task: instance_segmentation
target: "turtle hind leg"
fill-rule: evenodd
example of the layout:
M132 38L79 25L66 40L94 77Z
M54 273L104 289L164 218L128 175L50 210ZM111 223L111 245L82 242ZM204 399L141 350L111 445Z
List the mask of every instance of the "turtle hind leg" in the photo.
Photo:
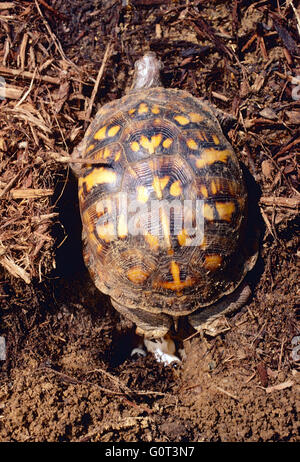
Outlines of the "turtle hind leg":
M205 308L200 308L187 317L189 322L197 331L205 331L212 336L217 335L221 331L220 327L222 323L221 318L225 319L225 316L236 311L246 304L251 294L251 290L249 286L246 282L243 282L233 293L226 296L216 303Z
M131 321L137 326L137 331L138 335L142 335L146 338L157 338L164 337L168 332L172 326L172 318L166 314L162 313L154 313L144 310L140 308L129 308L119 303L114 300L110 300L115 309L124 316Z

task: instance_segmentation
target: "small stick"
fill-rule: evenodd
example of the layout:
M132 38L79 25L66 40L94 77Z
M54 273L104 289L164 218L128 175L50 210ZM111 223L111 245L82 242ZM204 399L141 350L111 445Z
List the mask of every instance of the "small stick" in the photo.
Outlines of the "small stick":
M278 369L276 370L280 371L281 367L283 353L283 349L285 341L286 340L282 339L280 352L278 364Z
M246 51L248 49L255 39L257 39L257 33L255 33L242 48L241 51L242 52Z
M284 153L297 144L300 143L300 137L299 137L287 145L285 146L276 153L273 157L273 159L277 158L280 155Z
M32 79L31 80L30 85L28 89L24 94L22 98L19 100L15 106L15 108L21 105L22 103L27 97L30 93L32 89L34 80L36 75L37 68L35 68Z
M220 93L213 91L212 92L212 96L216 97L215 98L220 100L224 102L228 102L229 100L229 98L228 98L224 95Z
M4 188L3 190L0 190L0 199L12 188L14 184L19 178L23 172L21 171L17 173L16 176L14 176Z
M228 396L238 401L240 400L234 395L229 392L228 392L222 388L215 385L214 384L213 388L222 393L223 393Z
M67 16L59 12L45 2L45 0L39 0L37 1L47 9L53 13L53 14L62 19L67 19Z
M98 74L93 90L89 104L88 108L86 112L86 119L89 120L92 111L92 107L98 90L99 85L103 75L106 63L111 53L111 42L109 42L106 47L106 48L102 62Z

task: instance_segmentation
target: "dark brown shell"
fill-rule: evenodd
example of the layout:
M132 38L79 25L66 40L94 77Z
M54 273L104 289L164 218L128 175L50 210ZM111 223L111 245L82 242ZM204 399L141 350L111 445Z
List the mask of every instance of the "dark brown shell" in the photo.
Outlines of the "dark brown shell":
M152 88L147 90L137 91L104 106L98 113L81 144L74 154L74 160L86 160L86 163L77 163L75 169L79 177L79 197L84 239L84 259L99 290L111 296L112 300L128 308L142 309L155 313L165 313L176 316L189 314L199 308L208 306L235 289L255 262L255 258L250 255L245 243L246 201L246 192L241 170L235 153L223 134L211 107L183 91L170 89ZM204 222L204 235L197 240L183 227L174 231L174 215L169 213L168 204L175 200L182 205L184 201L198 201L203 206ZM143 211L139 216L140 235L132 235L132 225L137 209L128 210L128 203L141 206ZM153 201L161 207L156 223L156 234L149 225L149 208ZM121 202L125 196L127 202Z

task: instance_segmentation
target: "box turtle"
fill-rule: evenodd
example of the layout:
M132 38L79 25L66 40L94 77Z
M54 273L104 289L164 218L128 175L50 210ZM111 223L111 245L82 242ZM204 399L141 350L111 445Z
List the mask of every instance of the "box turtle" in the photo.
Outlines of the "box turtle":
M219 316L233 311L244 305L250 294L249 286L242 280L255 263L258 251L247 240L247 195L242 172L237 157L222 131L216 109L205 100L197 99L186 91L163 88L160 79L161 63L151 51L135 63L134 83L126 96L108 103L100 109L87 131L83 140L72 154L72 167L79 180L79 200L83 229L84 260L97 288L111 297L112 306L136 324L138 332L148 339L164 338L168 332L176 329L178 319L185 317L196 330L205 327Z

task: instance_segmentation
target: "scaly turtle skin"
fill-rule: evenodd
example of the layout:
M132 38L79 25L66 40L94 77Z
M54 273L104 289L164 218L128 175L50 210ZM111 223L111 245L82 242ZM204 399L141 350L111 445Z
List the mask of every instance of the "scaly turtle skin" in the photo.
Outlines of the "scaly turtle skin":
M255 264L258 252L247 241L247 194L238 160L231 146L224 136L214 110L208 103L195 98L185 91L162 88L159 78L160 63L151 51L136 63L136 73L132 90L126 96L105 105L100 109L81 143L74 151L72 167L79 178L79 200L83 227L84 259L97 288L110 296L113 306L137 325L139 331L147 338L163 337L180 317L186 316L195 329L199 329L208 321L222 314L235 310L245 303L250 294L250 289L243 281L246 274ZM170 214L170 204L176 205ZM184 210L184 222L180 214Z

